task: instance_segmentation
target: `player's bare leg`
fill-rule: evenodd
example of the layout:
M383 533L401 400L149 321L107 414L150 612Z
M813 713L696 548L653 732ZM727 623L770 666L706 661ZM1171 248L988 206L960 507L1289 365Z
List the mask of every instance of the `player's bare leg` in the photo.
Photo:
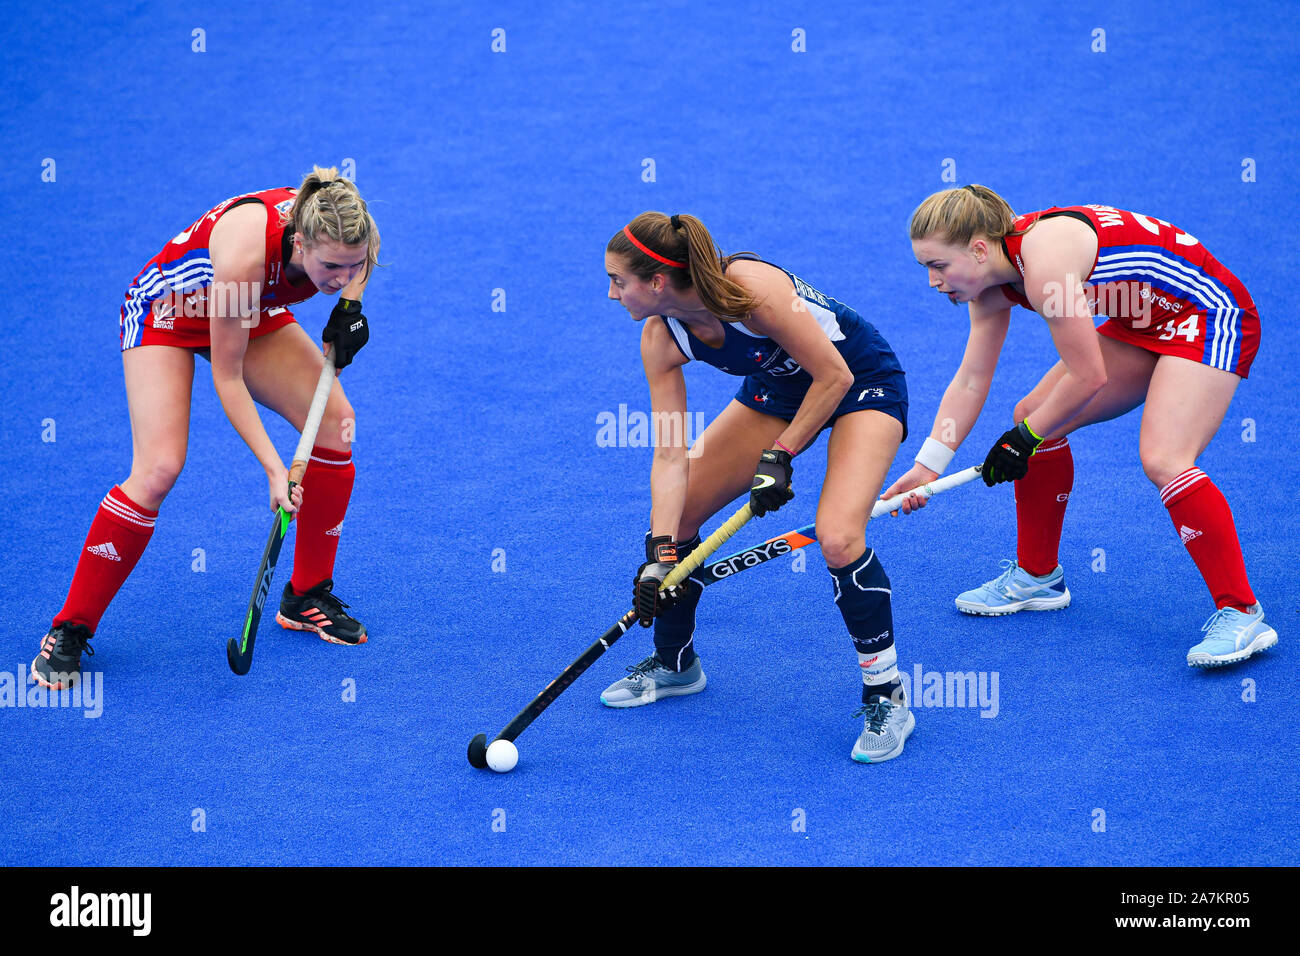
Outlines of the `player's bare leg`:
M1140 452L1144 472L1159 489L1192 466L1211 441L1221 424L1241 379L1236 374L1175 356L1158 356L1159 360L1150 381L1141 427Z
M1024 610L1059 610L1068 606L1071 599L1058 558L1059 545L1067 504L1073 487L1074 465L1067 435L1086 426L1118 417L1143 404L1159 355L1100 335L1098 339L1107 373L1107 384L1072 419L1049 434L1030 460L1027 476L1013 484L1017 509L1017 561L1003 561L1004 571L996 578L957 597L955 606L967 614L998 616ZM1059 361L1014 409L1014 421L1022 421L1036 410L1064 375L1065 365Z
M32 667L33 678L46 687L68 687L79 678L82 651L93 654L89 643L105 610L140 559L152 535L159 507L180 474L186 457L194 365L193 352L181 348L155 345L132 348L122 354L132 434L133 454L130 477L109 491L99 506L83 545L64 605L55 617Z
M350 449L355 428L355 414L336 378L329 397L308 468L302 480L303 503L295 519L297 524L293 573L285 587L276 621L286 628L311 631L331 643L356 644L367 641L366 628L343 610L348 606L332 594L334 563L355 475ZM297 322L250 341L244 358L244 377L253 398L274 411L300 431L304 425L324 358L321 348Z
M323 350L298 323L292 323L268 335L250 340L244 359L244 378L251 394L257 402L274 411L300 431L305 423L317 379L324 362ZM349 453L355 427L355 414L337 378L328 401L317 438L317 446Z
M903 426L897 419L879 410L865 410L843 415L833 424L827 450L827 470L816 517L816 534L832 580L835 601L856 650L862 707L853 714L865 721L850 755L855 760L872 764L898 756L916 723L904 695L898 673L892 610L892 587L878 554L866 546L865 533L872 508L903 438Z
M763 450L773 447L773 443L788 426L788 422L774 416L762 414L733 399L706 428L688 454L688 481L685 507L679 524L678 539L684 541L697 534L701 525L731 501L750 489L756 465Z
M749 490L759 457L787 427L785 420L758 412L734 400L706 428L688 454L688 480L685 506L678 527L678 558L683 559L700 543L699 527L731 500ZM628 669L629 675L604 690L600 698L606 706L621 708L643 706L665 697L692 694L704 689L706 679L693 645L695 613L703 585L688 578L685 597L654 619L656 653Z
M1108 382L1071 420L1044 437L1046 442L1062 438L1085 426L1117 418L1142 404L1146 397L1150 381L1160 356L1143 349L1103 336L1098 337ZM1015 407L1013 417L1016 422L1022 421L1040 406L1065 373L1065 363L1058 361Z
M1222 493L1195 463L1220 427L1240 380L1236 374L1175 356L1161 356L1151 382L1141 427L1140 452L1144 471L1159 491L1179 536L1208 586L1217 609L1201 630L1209 633L1188 652L1187 661L1191 666L1216 666L1238 662L1277 643L1277 633L1265 623L1263 611L1250 586L1231 511Z
M122 353L132 437L133 455L131 473L119 486L129 497L145 508L156 511L179 477L187 454L191 398L194 373L194 354L191 350L159 345L147 345L130 349Z

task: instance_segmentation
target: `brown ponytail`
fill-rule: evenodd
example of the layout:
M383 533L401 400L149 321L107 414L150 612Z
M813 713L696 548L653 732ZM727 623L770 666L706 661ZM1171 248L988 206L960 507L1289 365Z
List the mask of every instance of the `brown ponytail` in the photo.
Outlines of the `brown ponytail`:
M996 242L1007 236L1022 235L1026 230L1014 230L1016 215L1007 202L991 189L981 185L970 185L936 192L924 200L913 213L909 229L909 238L914 241L938 236L946 243L962 247L967 246L975 236L984 236Z
M733 322L742 319L757 306L758 302L743 286L725 276L724 267L742 254L722 256L704 224L694 216L683 214L671 216L652 211L639 214L627 227L635 242L621 229L607 244L607 252L621 256L628 264L629 271L646 282L656 274L663 274L675 289L695 289L706 309L720 319ZM636 243L646 248L652 255L639 248Z

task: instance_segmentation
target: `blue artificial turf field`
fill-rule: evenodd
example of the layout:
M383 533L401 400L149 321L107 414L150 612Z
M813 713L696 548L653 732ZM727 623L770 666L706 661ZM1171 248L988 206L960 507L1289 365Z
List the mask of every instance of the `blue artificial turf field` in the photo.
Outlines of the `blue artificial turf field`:
M0 559L4 682L24 673L64 593L97 502L131 467L116 315L126 285L164 241L223 198L349 161L383 233L382 269L365 296L372 341L342 379L358 415L355 488L335 577L372 637L363 648L335 647L264 621L252 674L232 676L222 649L239 625L268 526L263 474L218 407L206 364L196 374L189 459L143 559L101 622L87 669L103 673L98 710L0 706L0 864L1297 864L1297 617L1294 315L1284 293L1294 271L1300 11L1291 3L1012 4L992 9L945 1L916 5L496 4L385 3L380 9L235 1L207 7L140 2L126 12L32 8L1 23L0 175L7 238L0 266L4 531ZM951 604L1015 553L1012 490L973 485L936 500L922 515L868 530L892 577L901 668L998 677L995 706L922 706L904 756L876 767L850 762L859 689L856 662L816 549L708 589L696 638L710 681L704 694L627 712L604 709L597 695L651 647L637 628L520 738L521 766L507 777L470 769L464 747L475 732L494 733L624 611L648 511L649 450L597 444L599 415L648 408L636 328L605 295L604 242L643 209L699 214L726 250L753 249L858 309L889 338L909 374L912 431L894 476L918 449L964 346L966 317L928 290L905 237L908 215L948 170L1001 191L1017 210L1095 201L1161 216L1197 235L1251 290L1264 321L1262 351L1201 464L1231 500L1253 584L1282 640L1238 669L1192 673L1182 659L1213 604L1137 459L1137 414L1076 435L1077 478L1061 552L1075 603L1064 613L977 620ZM976 464L1055 355L1042 321L1018 309L986 413L953 465ZM741 532L746 544L812 520L825 442L797 462L795 502ZM737 384L711 369L687 369L691 409L715 416ZM295 310L313 336L329 314L323 296ZM267 413L268 429L287 459L295 435Z

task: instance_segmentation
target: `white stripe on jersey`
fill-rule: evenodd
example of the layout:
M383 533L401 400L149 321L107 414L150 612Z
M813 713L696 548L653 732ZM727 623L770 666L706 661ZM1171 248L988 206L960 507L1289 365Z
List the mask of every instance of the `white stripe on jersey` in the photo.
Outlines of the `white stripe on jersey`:
M160 272L157 266L152 267L136 284L151 301L169 289L180 292L189 292L208 283L202 281L205 276L210 279L214 271L210 259L203 258L192 260L177 268ZM193 281L197 277L199 281Z
M1098 266L1088 280L1120 278L1139 278L1141 271L1147 271L1167 280L1171 286L1214 315L1214 331L1210 349L1210 366L1229 371L1238 335L1238 317L1243 311L1234 305L1230 292L1216 279L1175 259L1152 252L1136 253L1126 252L1099 256Z
M831 342L843 341L846 337L840 326L838 317L835 313L819 304L803 298L804 305L817 321L819 325L826 334Z
M129 292L130 297L124 308L125 320L124 343L128 348L138 345L142 314L162 292L166 288L156 267L150 269Z
M1230 371L1231 358L1236 349L1236 345L1239 332L1239 323L1236 321L1237 317L1243 311L1237 308L1229 318L1230 324L1230 338L1225 351L1223 368Z
M1210 357L1210 366L1220 368L1219 361L1220 344L1222 336L1225 313L1216 311L1213 315L1213 335L1211 339ZM1207 312L1206 329L1206 335L1209 336L1211 331L1209 327L1210 323L1209 316Z
M170 290L177 293L184 294L209 285L214 277L214 270L209 257L192 257L178 267L161 273L156 265L139 277L129 292L129 298L124 308L124 346L130 348L139 344L143 315L156 299Z
M689 338L681 322L676 318L669 316L665 316L668 327L682 352L690 359L694 359L690 344Z
M1242 313L1242 309L1232 309L1215 313L1215 327L1211 350L1211 366L1225 370L1231 370L1231 358L1234 353L1239 331L1237 319Z
M815 302L801 296L802 302L832 343L844 340L846 336L840 325L838 316L832 311ZM670 316L665 316L670 330L684 353L690 358L694 359L686 332L680 320ZM738 332L756 339L770 339L770 336L750 330L740 321L725 323Z
M140 326L140 318L145 310L161 293L167 287L156 267L153 267L140 278L129 292L130 298L125 309L127 320L126 324L127 340L131 345L136 345Z
M162 274L168 286L179 292L187 292L208 284L214 276L214 271L210 258L191 258L175 269L164 269Z
M149 289L162 279L154 267L144 273L128 291L128 299L123 308L124 319L123 338L125 347L129 348L138 345L139 319L145 304L151 303L156 296L150 296Z
M1099 257L1097 266L1089 280L1128 274L1130 278L1139 278L1132 273L1148 271L1168 280L1179 291L1189 293L1206 309L1231 309L1235 305L1228 290L1216 280L1174 259L1150 252L1113 254Z

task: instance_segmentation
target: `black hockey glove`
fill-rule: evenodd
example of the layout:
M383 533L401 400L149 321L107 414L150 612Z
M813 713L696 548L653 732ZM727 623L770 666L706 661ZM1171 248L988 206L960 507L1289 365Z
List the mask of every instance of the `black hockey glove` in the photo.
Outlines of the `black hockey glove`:
M655 617L670 608L685 591L680 585L660 591L660 585L678 563L677 546L671 537L666 535L657 537L646 536L646 561L638 568L634 581L634 605L639 623L644 627L650 627Z
M341 369L349 365L356 353L368 342L369 332L365 317L362 313L360 301L340 298L331 313L330 318L322 333L322 341L334 344L334 362L337 369Z
M1026 475L1030 456L1044 440L1033 433L1025 420L1014 428L1004 433L987 455L982 470L982 480L989 487L1002 482L1019 480Z
M751 512L756 516L762 516L769 512L775 512L795 496L791 488L792 468L792 457L787 451L767 449L763 451L755 473L750 496Z

